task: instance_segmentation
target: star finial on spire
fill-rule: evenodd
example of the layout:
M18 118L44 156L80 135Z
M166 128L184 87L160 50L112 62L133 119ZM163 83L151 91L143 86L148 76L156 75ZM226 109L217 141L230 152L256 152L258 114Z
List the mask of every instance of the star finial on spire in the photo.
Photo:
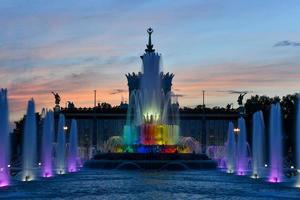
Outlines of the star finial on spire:
M145 52L148 53L156 51L155 50L154 48L153 50L153 45L151 41L151 34L153 33L153 29L151 27L147 29L147 33L149 34L148 43L146 46L147 46L147 49L145 49Z

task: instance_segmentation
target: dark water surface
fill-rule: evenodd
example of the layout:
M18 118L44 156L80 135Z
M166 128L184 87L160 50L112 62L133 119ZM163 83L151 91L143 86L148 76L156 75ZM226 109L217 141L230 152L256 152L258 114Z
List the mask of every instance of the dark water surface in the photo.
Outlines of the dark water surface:
M0 188L0 198L3 199L100 199L109 199L113 200L124 199L136 199L140 200L153 199L155 200L166 199L300 199L300 189L293 187L291 183L275 184L266 183L262 180L255 180L248 177L242 177L228 174L218 171L182 171L178 172L166 171L157 172L143 171L121 171L113 170L109 171L103 170L83 170L77 173L58 176L45 180L39 180L28 182L13 181L13 185L5 188Z

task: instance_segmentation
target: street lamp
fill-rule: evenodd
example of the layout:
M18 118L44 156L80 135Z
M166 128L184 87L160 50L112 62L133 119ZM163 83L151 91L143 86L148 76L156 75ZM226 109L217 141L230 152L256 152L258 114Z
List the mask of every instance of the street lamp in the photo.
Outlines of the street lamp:
M239 128L234 128L234 130L233 130L235 134L237 134L241 131L240 130Z

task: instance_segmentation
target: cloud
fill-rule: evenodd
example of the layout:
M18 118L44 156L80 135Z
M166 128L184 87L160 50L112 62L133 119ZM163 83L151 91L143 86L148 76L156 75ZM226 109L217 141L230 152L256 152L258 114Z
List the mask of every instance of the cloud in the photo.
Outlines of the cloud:
M285 41L280 41L275 44L274 43L274 47L282 47L289 46L296 47L300 47L300 42L291 41L287 40L283 40Z
M231 94L238 94L249 93L253 93L253 91L247 91L243 90L245 91L233 90L219 90L215 92L219 92Z
M113 92L109 93L113 95L117 94L124 93L128 91L124 89L115 89L111 91Z
M184 97L188 95L182 94L172 94L173 97Z

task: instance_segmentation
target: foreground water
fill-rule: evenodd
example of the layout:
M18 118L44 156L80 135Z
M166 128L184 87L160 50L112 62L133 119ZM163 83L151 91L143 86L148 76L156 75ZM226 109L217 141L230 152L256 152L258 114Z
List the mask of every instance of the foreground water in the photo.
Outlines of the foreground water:
M40 180L24 183L26 182L13 181L13 185L5 188L0 188L0 198L3 199L94 199L110 199L114 200L123 199L153 199L157 200L162 199L300 199L300 189L292 187L292 185L287 183L279 184L275 184L267 183L262 180L257 180L244 177L227 174L219 171L179 171L181 172L166 171L160 172L122 171L110 170L112 171L96 170L83 170L77 173L58 176L44 180Z

